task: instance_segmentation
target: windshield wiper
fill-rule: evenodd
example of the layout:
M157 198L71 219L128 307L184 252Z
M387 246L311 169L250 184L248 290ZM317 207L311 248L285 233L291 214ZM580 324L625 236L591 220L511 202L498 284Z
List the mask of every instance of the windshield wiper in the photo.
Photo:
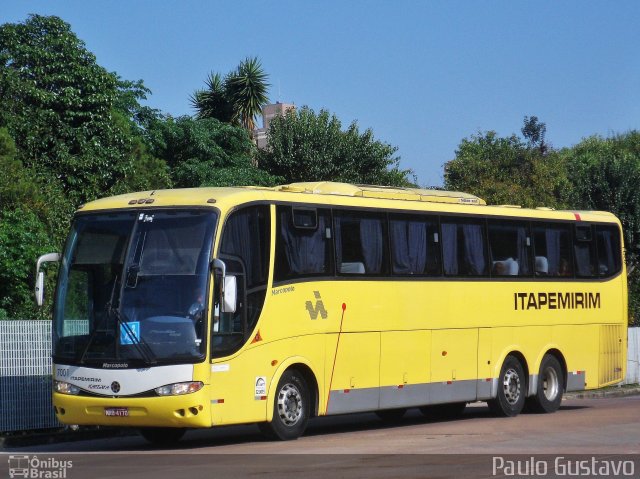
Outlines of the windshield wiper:
M153 365L157 363L156 356L146 342L139 338L131 328L126 320L123 320L122 315L118 309L114 305L115 292L118 281L116 275L114 282L109 301L106 305L105 310L106 314L95 328L89 337L87 344L79 360L79 364L84 364L84 359L100 328L107 318L115 318L117 327L116 329L115 340L117 340L120 327L124 330L131 340L132 344L136 349L144 361L145 365Z
M89 336L87 343L83 352L79 359L79 363L84 365L84 360L86 355L96 336L100 328L108 317L111 317L110 311L111 311L113 302L114 300L116 287L118 282L118 278L117 274L114 278L113 285L109 301L106 305L105 311L106 313L95 327L91 334Z

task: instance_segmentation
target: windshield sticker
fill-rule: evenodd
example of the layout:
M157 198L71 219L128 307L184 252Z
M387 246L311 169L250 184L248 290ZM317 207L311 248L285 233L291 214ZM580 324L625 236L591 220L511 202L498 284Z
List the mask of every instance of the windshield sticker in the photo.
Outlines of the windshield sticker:
M133 345L135 341L136 344L140 342L140 321L133 321L131 322L121 323L120 328L120 345Z

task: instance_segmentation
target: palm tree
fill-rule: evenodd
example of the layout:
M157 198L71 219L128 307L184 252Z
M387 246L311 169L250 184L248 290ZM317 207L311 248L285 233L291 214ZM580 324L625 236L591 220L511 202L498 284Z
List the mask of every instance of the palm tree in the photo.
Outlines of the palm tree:
M222 76L218 73L211 72L205 81L206 85L206 89L202 90L198 90L190 96L190 101L196 112L197 119L210 118L214 118L227 123L232 121L234 115L233 106L230 100L227 96L226 88L225 86L227 79L223 80Z
M256 57L245 59L234 73L228 77L227 85L233 106L234 117L234 121L239 123L247 130L251 132L255 129L255 118L261 111L263 107L268 101L267 92L269 85L267 82L268 75L263 71L260 61Z
M249 57L240 63L236 70L230 73L223 79L219 73L210 73L206 81L206 89L196 91L190 98L192 106L196 109L198 118L215 118L221 121L240 125L251 133L255 128L255 118L261 111L263 107L268 102L267 91L270 85L267 81L268 76L264 71L260 62L257 57Z

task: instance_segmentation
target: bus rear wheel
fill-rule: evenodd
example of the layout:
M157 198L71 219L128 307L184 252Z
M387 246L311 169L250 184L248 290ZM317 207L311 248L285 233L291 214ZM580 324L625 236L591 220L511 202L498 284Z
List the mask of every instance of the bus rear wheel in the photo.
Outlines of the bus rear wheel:
M526 381L523 367L519 360L513 356L507 356L504 362L500 372L498 383L497 398L488 401L489 410L496 416L511 417L518 415L522 410L525 404L526 388Z
M303 434L306 428L310 411L310 399L308 387L302 375L297 370L287 370L282 376L277 387L274 402L273 418L271 422L259 423L259 428L269 439L286 440L296 439Z
M564 384L564 379L563 370L557 358L548 354L543 357L540 367L536 392L534 396L527 398L527 410L536 413L551 413L556 411L559 407L562 399Z
M185 429L179 428L166 428L158 427L156 428L150 427L148 428L141 428L139 431L142 436L150 443L157 446L167 446L175 444L182 438L186 431Z

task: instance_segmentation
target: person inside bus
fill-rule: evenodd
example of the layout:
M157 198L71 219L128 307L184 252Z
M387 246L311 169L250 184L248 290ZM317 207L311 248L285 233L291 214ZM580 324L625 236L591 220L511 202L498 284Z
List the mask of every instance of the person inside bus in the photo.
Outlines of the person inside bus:
M205 301L204 288L198 287L195 294L195 299L190 306L187 313L187 317L191 318L193 320L196 333L198 338L202 338L203 336Z
M566 258L561 258L558 273L559 276L564 276L564 277L573 275L570 267L569 262Z

